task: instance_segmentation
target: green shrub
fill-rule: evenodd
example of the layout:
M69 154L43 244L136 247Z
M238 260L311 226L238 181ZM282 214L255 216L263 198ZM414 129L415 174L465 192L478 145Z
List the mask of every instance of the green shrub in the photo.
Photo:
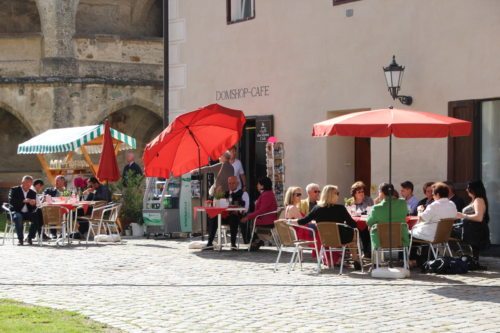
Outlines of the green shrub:
M131 223L143 223L142 214L144 190L145 190L145 185L144 176L136 174L131 170L129 170L126 176L127 181L126 185L121 182L114 185L112 187L113 192L121 194L121 199L122 205L119 217L122 223L128 224Z

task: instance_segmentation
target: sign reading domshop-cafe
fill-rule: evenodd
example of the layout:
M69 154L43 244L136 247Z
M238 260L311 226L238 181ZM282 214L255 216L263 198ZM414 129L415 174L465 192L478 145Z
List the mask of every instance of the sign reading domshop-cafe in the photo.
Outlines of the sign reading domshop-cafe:
M216 101L226 100L239 99L250 97L254 98L255 97L262 97L269 96L270 90L270 85L263 85L259 86L247 87L242 88L238 88L223 90L216 90Z

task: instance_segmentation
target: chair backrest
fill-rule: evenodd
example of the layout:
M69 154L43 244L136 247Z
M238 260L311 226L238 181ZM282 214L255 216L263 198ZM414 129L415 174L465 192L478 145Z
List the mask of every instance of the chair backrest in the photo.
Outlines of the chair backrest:
M434 238L433 243L445 243L449 240L455 219L451 218L447 219L442 219L438 222L436 230L436 233Z
M295 233L293 229L287 224L286 220L276 220L274 223L275 227L275 231L279 239L280 243L284 246L293 246L297 238Z
M326 247L331 247L335 248L342 247L342 245L340 237L339 226L337 222L321 222L317 224L318 232L320 240L322 245Z
M54 226L58 226L62 225L63 221L63 216L64 214L70 212L67 208L55 205L52 205L48 206L43 206L42 208L42 212L44 224Z
M5 203L2 204L2 208L5 212L10 222L13 223L13 217L12 213L11 206L10 204L5 202Z
M399 248L403 247L402 236L401 232L402 226L401 228L402 223L379 223L375 225L379 238L381 248L388 248L392 246L394 248ZM388 231L391 230L391 232Z
M99 220L103 219L103 215L108 212L107 208L109 208L113 206L113 204L108 204L104 201L99 201L94 204L92 211L90 219L95 220Z

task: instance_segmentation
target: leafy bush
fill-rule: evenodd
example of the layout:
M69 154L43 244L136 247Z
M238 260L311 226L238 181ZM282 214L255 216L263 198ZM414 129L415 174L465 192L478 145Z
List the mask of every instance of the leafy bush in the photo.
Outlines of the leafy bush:
M122 182L118 183L113 186L113 192L121 193L121 198L122 206L120 210L120 221L126 225L133 223L137 223L142 224L143 222L142 216L143 200L145 188L145 184L144 177L135 173L131 170L129 170L126 176L127 181L126 185Z

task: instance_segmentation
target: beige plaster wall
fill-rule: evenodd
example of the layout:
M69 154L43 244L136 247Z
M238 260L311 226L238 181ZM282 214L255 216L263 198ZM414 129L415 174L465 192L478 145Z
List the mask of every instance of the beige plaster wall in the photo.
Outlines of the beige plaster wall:
M187 68L186 88L181 97L187 110L215 101L215 91L234 88L269 85L269 96L217 101L226 106L241 109L248 115L275 114L275 135L286 144L286 185L304 185L313 180L323 184L330 180L327 153L329 139L311 137L312 123L328 118L327 113L335 110L379 108L393 104L397 107L447 114L447 103L454 100L495 97L500 96L500 43L496 43L500 30L500 2L493 0L474 1L464 0L363 0L340 6L333 6L331 1L276 0L270 1L256 1L256 18L246 22L230 25L226 24L225 0L215 0L208 3L190 0L180 2L179 12L186 21L186 40L180 56ZM419 140L395 139L393 143L393 182L398 183L408 178L419 188L424 181L446 179L447 141L443 139L425 139ZM409 108L393 101L387 91L381 66L387 66L395 53L398 63L407 66L401 93L414 96L414 103ZM388 179L388 139L372 139L372 183L377 184ZM347 9L354 10L351 18L346 15Z

